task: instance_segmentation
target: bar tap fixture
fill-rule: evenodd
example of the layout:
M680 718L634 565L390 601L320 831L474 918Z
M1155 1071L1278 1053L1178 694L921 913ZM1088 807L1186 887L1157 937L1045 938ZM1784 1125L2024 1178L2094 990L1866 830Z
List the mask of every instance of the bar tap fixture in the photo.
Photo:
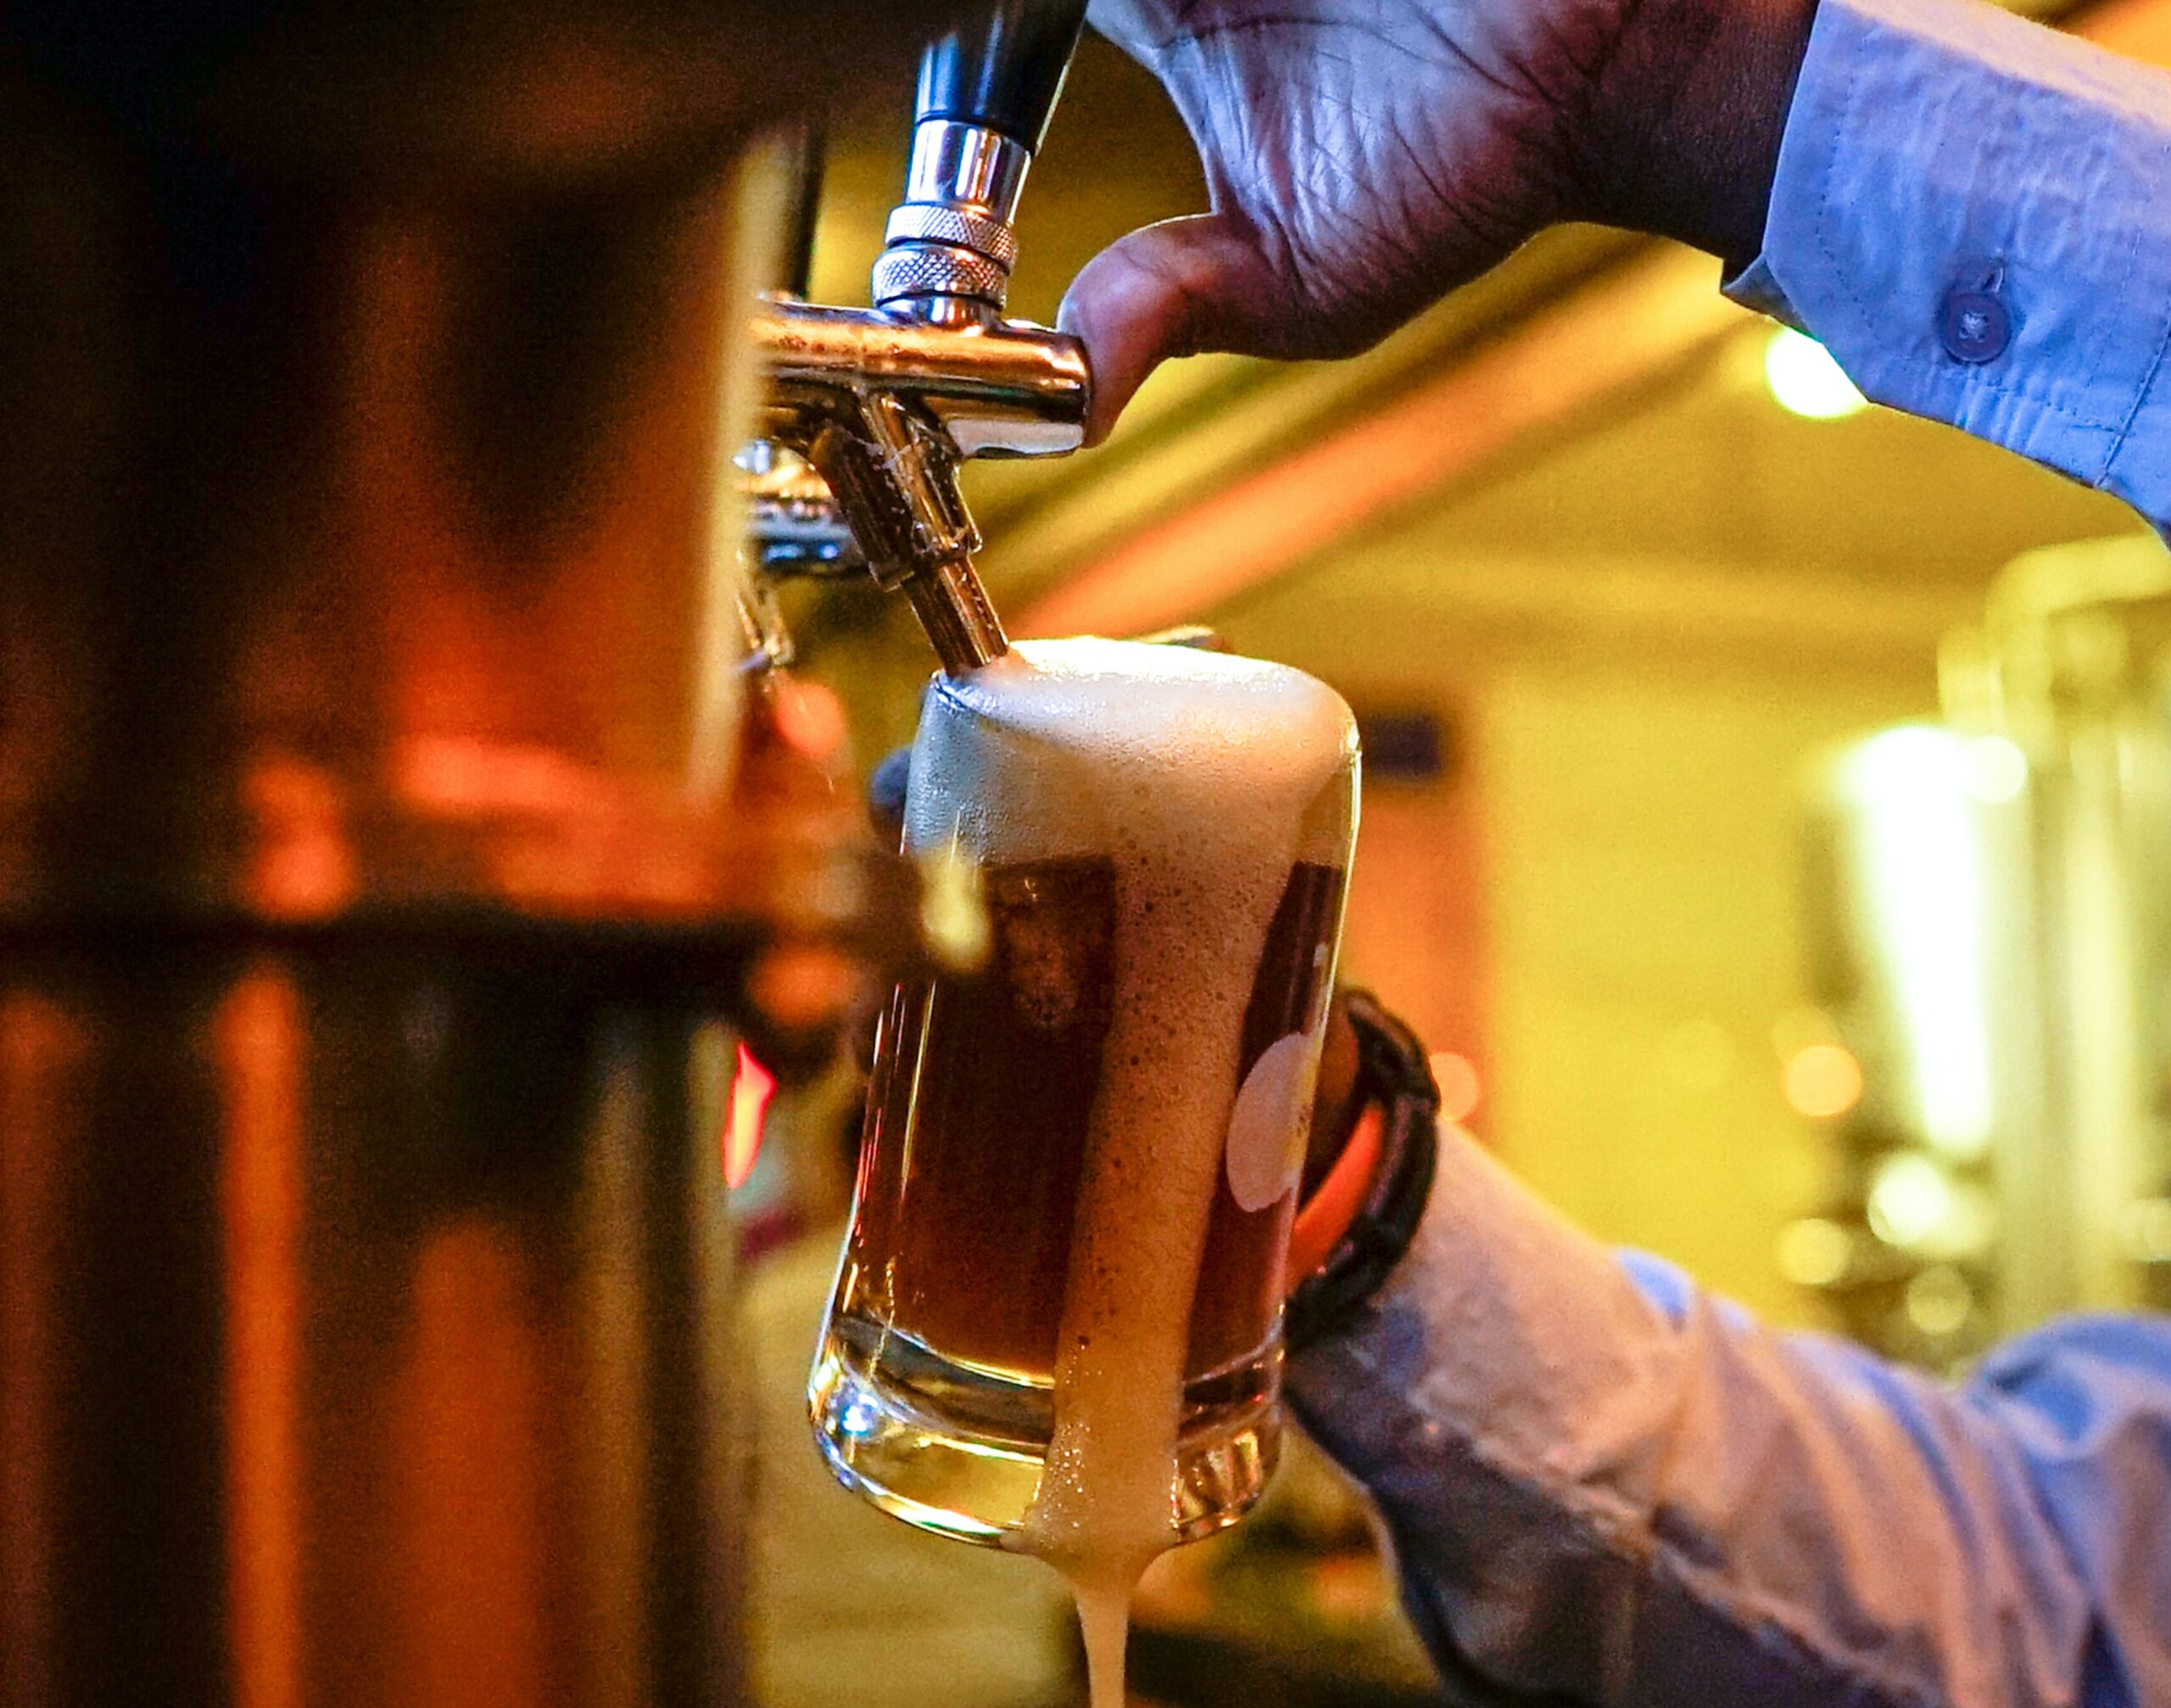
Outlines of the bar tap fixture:
M873 272L872 309L830 308L783 294L764 301L753 331L773 382L756 462L766 479L781 452L803 459L820 477L878 585L905 593L946 670L958 674L1000 658L1008 643L972 561L981 543L958 485L961 464L974 457L1062 455L1082 444L1091 382L1082 345L1068 336L1002 315L1016 245L1012 226L1027 170L1041 139L1083 22L1082 5L1004 0L979 32L946 36L923 58L906 199L893 211ZM837 555L808 557L799 544L820 533L819 505L774 508L782 527L756 549L762 567L784 572Z

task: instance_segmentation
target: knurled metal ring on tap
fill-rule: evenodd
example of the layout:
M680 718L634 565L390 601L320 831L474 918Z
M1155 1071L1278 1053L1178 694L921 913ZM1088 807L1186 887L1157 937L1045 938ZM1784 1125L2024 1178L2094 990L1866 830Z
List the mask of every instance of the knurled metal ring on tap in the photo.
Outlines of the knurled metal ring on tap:
M897 244L884 251L873 269L872 293L878 305L910 297L952 296L974 298L1001 305L1007 292L1008 270L986 256L961 246L916 243Z
M951 204L928 203L905 203L892 209L885 230L885 243L890 246L922 242L962 248L976 252L1007 270L1014 265L1018 248L1014 234L1008 224L991 215Z

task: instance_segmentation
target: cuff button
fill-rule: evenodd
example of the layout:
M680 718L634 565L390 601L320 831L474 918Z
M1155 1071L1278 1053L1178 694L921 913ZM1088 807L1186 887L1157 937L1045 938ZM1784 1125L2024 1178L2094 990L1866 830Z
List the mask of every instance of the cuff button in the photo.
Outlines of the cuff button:
M1939 310L1937 326L1939 340L1946 353L1956 360L1973 366L1986 363L2003 354L2012 337L2011 315L1999 297L1985 290L1956 287L1946 294Z

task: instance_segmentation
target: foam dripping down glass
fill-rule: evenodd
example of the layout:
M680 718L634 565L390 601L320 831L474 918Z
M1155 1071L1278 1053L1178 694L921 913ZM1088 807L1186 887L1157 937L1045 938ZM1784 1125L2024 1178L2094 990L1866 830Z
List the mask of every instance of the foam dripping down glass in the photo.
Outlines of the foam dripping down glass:
M887 1511L929 1531L1042 1557L1077 1589L1097 1702L1118 1703L1127 1604L1141 1573L1165 1549L1233 1523L1261 1493L1278 1455L1283 1274L1355 834L1359 757L1353 719L1331 689L1286 667L1184 649L1087 639L1030 644L970 678L939 679L923 709L905 817L908 848L954 851L979 867L991 918L991 954L980 974L901 985L880 1024L851 1225L809 1388L817 1437L839 1477Z

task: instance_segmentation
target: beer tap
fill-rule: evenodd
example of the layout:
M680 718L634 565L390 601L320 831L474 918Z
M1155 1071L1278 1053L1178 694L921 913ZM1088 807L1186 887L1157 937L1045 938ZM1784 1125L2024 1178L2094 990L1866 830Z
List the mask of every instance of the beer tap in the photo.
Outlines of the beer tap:
M834 308L780 294L763 301L753 332L772 381L756 463L768 471L783 451L811 466L879 586L904 592L947 673L959 674L1000 658L1008 643L972 561L981 541L958 486L961 464L972 457L1061 455L1082 444L1091 380L1078 340L1002 313L1016 249L1013 223L1027 170L1042 138L1083 23L1078 0L1002 0L981 29L946 36L923 57L905 200L892 211L872 279L872 309ZM756 545L764 568L780 572L839 556L801 549L821 533L821 507L802 488L776 513L793 525Z

